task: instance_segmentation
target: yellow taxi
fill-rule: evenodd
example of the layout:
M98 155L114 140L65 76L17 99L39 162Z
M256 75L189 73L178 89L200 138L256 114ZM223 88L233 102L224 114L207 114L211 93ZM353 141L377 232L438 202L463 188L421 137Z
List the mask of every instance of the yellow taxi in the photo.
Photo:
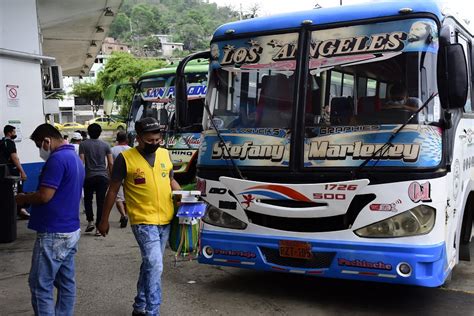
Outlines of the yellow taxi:
M95 118L85 122L85 125L88 126L91 124L95 123L99 124L102 128L102 130L115 130L122 131L126 129L126 124L123 122L118 121L112 118L106 117L99 117Z

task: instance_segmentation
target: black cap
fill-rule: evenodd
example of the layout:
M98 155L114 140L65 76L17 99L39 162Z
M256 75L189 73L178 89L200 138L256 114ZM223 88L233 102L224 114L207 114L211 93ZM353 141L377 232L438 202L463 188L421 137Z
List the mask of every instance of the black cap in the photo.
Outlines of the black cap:
M147 117L140 120L135 123L135 129L138 134L141 134L147 132L160 132L161 130L159 122L154 118L150 117Z

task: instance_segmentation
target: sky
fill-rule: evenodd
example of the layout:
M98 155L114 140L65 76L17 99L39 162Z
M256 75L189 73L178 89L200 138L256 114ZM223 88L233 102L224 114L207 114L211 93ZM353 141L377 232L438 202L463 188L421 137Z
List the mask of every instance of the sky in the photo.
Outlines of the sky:
M210 2L214 2L222 6L226 5L230 6L236 10L239 10L241 5L244 13L250 8L256 4L260 7L258 12L259 16L264 16L281 13L288 12L312 9L317 2L321 7L339 6L341 0L295 0L291 1L285 0L209 0ZM458 0L446 0L450 6L462 12L467 12L467 18L474 23L474 1ZM348 4L346 5L365 2L376 2L381 0L342 0L343 5Z

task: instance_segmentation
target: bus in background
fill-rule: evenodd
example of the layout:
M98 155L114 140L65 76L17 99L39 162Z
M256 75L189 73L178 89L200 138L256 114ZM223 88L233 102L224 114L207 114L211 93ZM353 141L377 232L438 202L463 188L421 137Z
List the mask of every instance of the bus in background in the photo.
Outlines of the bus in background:
M127 122L127 132L132 146L136 138L135 128L135 122L145 117L155 117L167 132L163 134L163 146L170 151L171 157L174 167L174 172L179 180L190 181L194 179L197 154L200 142L200 134L202 130L202 123L204 98L207 90L207 78L209 65L207 59L196 59L189 63L185 70L187 85L188 105L187 112L189 119L188 127L184 129L177 129L175 122L175 77L177 65L171 65L167 67L147 72L141 75L134 87L134 94ZM106 113L110 114L113 102L119 88L130 84L121 84L108 87L106 94L105 105Z
M468 259L473 223L474 114L471 105L472 35L457 17L442 14L436 1L394 1L314 10L252 19L224 25L217 29L211 41L211 57L204 126L197 167L198 185L208 206L201 235L200 263L339 278L406 284L434 287L445 283L459 259ZM177 97L179 125L187 125L179 114L187 109L180 93ZM187 91L180 86L177 91Z

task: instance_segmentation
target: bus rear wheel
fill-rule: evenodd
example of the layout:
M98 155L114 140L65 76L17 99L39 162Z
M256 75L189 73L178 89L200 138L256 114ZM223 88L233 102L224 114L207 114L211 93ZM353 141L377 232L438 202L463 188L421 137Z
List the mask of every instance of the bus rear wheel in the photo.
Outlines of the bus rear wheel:
M472 238L472 230L474 222L473 223L474 217L474 194L471 193L468 198L465 208L464 212L461 232L460 239L459 256L459 260L470 261L470 246Z

